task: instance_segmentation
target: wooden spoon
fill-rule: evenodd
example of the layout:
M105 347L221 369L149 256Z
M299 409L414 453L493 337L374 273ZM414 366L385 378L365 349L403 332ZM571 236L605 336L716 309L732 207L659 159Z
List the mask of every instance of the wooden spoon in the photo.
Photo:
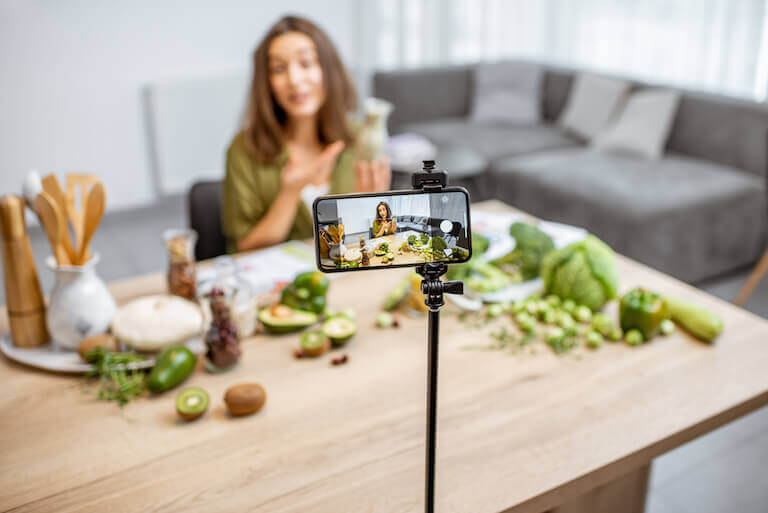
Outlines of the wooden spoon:
M71 173L66 173L66 211L72 224L75 237L75 255L80 255L82 251L84 231L84 213L87 195L91 186L99 181L97 176L93 174ZM76 200L78 187L80 190L80 199L79 210Z
M92 237L102 218L104 212L106 196L105 189L101 182L96 182L91 189L88 194L85 204L83 226L83 237L78 258L79 265L85 264L90 257L89 246Z
M64 215L59 209L55 201L50 195L43 191L36 196L35 204L37 213L47 235L54 255L59 265L69 265L72 263L62 242L63 238L68 237L66 221Z
M49 174L41 180L43 189L55 203L64 221L64 230L60 230L60 237L68 257L70 263L74 261L76 256L72 243L66 221L67 217L67 204L65 195L55 174Z

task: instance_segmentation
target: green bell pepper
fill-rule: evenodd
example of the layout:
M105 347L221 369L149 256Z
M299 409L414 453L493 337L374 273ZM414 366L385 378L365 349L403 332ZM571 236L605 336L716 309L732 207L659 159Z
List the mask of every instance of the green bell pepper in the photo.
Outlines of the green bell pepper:
M280 303L295 309L321 314L325 311L326 305L326 296L329 286L329 280L319 271L303 272L295 277L294 282L284 288L281 294L281 298Z
M622 296L619 307L619 316L621 328L626 332L633 329L638 330L646 341L654 337L659 331L662 321L669 318L669 308L665 299L654 292L640 288L636 288Z

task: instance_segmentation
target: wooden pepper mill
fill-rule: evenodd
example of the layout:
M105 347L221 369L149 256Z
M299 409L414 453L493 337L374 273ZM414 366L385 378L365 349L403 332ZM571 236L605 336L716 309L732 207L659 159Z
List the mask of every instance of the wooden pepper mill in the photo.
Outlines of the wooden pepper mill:
M2 253L7 310L13 343L19 347L33 347L43 345L50 339L45 320L45 305L26 228L24 213L24 202L19 196L5 195L0 198L0 230L2 237Z

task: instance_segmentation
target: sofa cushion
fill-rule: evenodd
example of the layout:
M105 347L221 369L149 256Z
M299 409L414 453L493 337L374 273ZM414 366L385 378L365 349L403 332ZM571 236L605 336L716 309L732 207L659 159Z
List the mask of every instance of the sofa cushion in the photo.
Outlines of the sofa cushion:
M490 160L518 154L534 152L546 149L578 146L578 142L553 125L536 124L532 125L517 125L486 123L475 123L465 119L448 118L440 120L409 124L404 127L404 131L417 133L426 137L439 146L459 146L472 148Z
M647 161L600 153L587 149L562 149L506 159L493 163L491 173L497 195L513 205L540 217L582 226L594 233L620 252L687 281L698 281L751 263L758 257L764 246L767 213L765 185L762 179L735 169L679 155L669 155L657 161Z
M630 95L617 119L603 132L593 140L593 146L597 149L602 151L620 153L650 159L659 159L663 152L679 100L679 93L673 90L653 89L644 89L636 91Z
M476 122L503 122L515 124L529 124L539 122L541 117L541 83L543 76L543 71L540 65L522 61L485 62L478 64L474 72L474 91L470 118Z
M591 140L607 127L608 123L614 118L629 91L631 84L626 81L588 73L579 73L571 90L566 107L558 121L559 125L570 132L586 140Z

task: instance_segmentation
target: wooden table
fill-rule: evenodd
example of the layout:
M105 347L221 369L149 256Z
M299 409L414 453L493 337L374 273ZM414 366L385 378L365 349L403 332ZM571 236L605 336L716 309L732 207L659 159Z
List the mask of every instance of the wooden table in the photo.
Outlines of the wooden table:
M174 409L175 391L129 404L123 410L85 395L77 378L47 374L0 360L0 511L77 511L138 512L157 511L216 512L422 512L425 412L426 320L404 318L400 329L373 330L377 307L405 269L351 273L333 282L329 299L332 306L356 308L361 329L346 349L350 363L337 367L329 366L330 354L315 360L292 358L298 336L257 336L243 342L244 358L236 370L216 376L198 370L185 384L207 388L213 401L205 417L189 424L178 421ZM621 511L641 511L649 463L656 456L768 403L768 322L626 258L619 258L623 291L638 285L686 298L719 312L727 329L713 347L679 333L635 349L623 344L607 344L597 352L582 351L558 357L542 346L534 355L464 350L465 344L486 340L486 335L445 314L442 320L437 471L437 511L466 513L566 511L607 511L608 505L622 504ZM233 419L226 415L221 398L227 386L244 381L262 382L269 394L265 408L255 416ZM165 288L159 273L111 285L119 301ZM496 202L484 208L503 208Z

